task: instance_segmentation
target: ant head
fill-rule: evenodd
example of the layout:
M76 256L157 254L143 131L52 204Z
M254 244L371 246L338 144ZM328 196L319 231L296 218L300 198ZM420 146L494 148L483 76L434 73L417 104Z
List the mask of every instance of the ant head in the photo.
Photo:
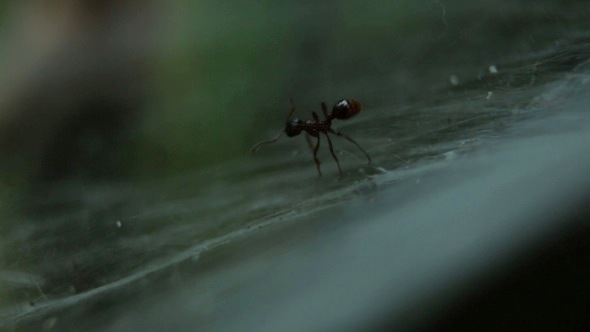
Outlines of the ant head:
M350 99L345 99L340 101L333 106L331 114L332 118L341 119L347 119L353 117L361 111L361 107L360 103L354 100Z
M303 121L298 119L293 119L286 122L285 132L288 137L291 137L296 136L300 134L302 130Z

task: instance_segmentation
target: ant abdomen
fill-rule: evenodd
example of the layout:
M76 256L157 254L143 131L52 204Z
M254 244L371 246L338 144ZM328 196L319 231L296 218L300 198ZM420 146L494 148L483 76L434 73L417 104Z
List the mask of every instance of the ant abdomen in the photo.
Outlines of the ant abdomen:
M331 117L337 119L347 119L353 117L361 111L361 107L360 103L355 100L349 99L344 99L334 105L331 113Z

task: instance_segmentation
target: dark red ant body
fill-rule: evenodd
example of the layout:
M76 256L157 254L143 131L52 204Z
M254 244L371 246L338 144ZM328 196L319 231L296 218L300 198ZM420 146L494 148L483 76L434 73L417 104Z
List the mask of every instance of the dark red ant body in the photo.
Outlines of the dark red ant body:
M284 129L280 132L271 140L260 142L253 146L250 151L255 154L262 145L276 142L284 131L288 137L293 137L305 132L308 143L313 152L313 156L319 176L321 177L320 162L317 156L320 144L320 134L324 134L327 138L330 152L337 164L339 171L341 177L343 173L337 157L334 152L332 143L329 134L333 134L344 138L357 146L367 158L370 165L371 163L371 158L363 148L354 140L348 136L331 128L332 120L338 119L345 120L357 115L361 110L361 106L359 102L351 99L345 99L336 103L333 107L331 112L329 112L326 104L322 101L321 105L325 120L320 120L316 112L312 112L312 120L289 119L295 111L295 105L291 99L292 107L287 117L287 121ZM316 137L317 141L314 148L312 144L310 137Z

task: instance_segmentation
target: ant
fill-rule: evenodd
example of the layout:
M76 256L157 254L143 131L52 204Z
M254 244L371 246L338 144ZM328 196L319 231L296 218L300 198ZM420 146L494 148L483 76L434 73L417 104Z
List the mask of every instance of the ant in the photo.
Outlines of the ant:
M291 109L287 117L285 128L281 131L271 140L259 142L249 150L255 154L262 145L268 144L276 142L284 132L289 137L293 137L305 132L307 141L313 152L313 156L319 176L321 178L320 161L317 156L320 144L320 134L324 134L327 138L330 152L336 162L341 178L343 174L337 157L334 152L333 146L329 134L333 134L344 138L357 146L368 159L368 164L371 164L371 158L363 148L354 140L350 137L331 128L332 120L338 119L345 120L357 115L361 110L361 106L359 102L351 99L345 99L338 102L332 107L332 112L328 112L327 104L323 102L320 104L326 120L320 120L316 112L312 112L312 120L289 119L295 111L294 101L290 99L291 105ZM314 148L310 137L316 137L317 141Z

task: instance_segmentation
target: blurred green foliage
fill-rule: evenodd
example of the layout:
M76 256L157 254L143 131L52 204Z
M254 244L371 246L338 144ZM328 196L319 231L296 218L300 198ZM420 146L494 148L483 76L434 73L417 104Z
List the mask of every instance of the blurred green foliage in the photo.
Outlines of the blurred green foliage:
M260 121L258 109L276 100L275 96L284 95L286 68L290 60L289 43L291 31L288 25L283 25L276 20L276 6L273 1L263 1L249 4L236 2L229 5L222 5L217 2L207 2L181 1L167 13L158 43L161 51L155 65L153 88L155 92L147 106L148 114L143 124L143 156L153 156L159 164L163 162L165 173L190 170L245 154ZM277 109L278 118L282 117L282 109ZM149 173L162 171L142 169Z

